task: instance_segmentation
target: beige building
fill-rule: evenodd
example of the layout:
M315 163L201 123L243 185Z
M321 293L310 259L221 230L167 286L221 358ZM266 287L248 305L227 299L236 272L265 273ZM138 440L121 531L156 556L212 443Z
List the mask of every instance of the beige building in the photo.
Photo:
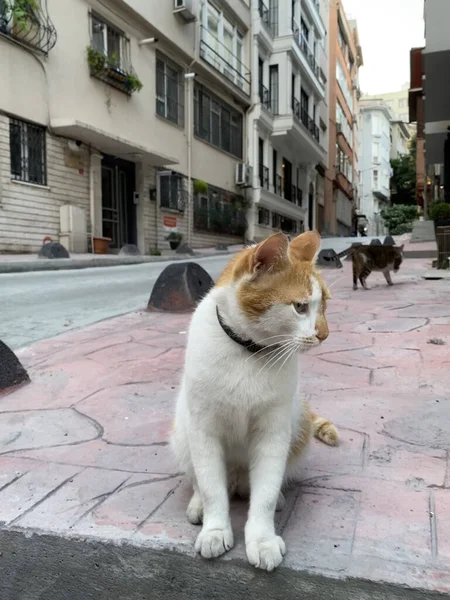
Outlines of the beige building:
M404 121L400 121L395 119L391 121L391 151L390 156L391 160L400 158L400 156L409 154L409 147L411 136L410 128Z
M166 234L176 229L195 247L244 239L247 196L245 176L248 156L245 113L251 102L250 77L250 0L228 0L216 4L208 0L108 0L30 0L26 17L10 3L0 2L0 184L0 251L36 252L46 236L63 241L70 251L87 251L99 238L108 237L111 250L117 252L124 243L136 243L142 252L167 246Z
M409 83L402 86L402 89L397 91L374 95L364 95L362 99L369 102L377 100L381 101L387 106L393 117L393 121L402 122L408 124L408 128L410 131L410 138L415 132L416 128L414 124L409 125Z

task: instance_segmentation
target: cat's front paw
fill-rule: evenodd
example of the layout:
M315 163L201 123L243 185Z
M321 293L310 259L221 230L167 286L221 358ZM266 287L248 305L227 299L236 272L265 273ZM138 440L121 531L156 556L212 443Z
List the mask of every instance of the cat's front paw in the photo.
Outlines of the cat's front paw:
M234 543L233 534L231 527L228 527L224 529L207 529L203 528L201 532L198 536L195 545L196 550L202 557L207 559L216 558L220 556L231 549Z
M251 541L246 544L246 552L249 563L257 568L270 572L272 571L280 565L286 552L286 547L282 538L278 536L273 536L273 537L265 539L261 541Z

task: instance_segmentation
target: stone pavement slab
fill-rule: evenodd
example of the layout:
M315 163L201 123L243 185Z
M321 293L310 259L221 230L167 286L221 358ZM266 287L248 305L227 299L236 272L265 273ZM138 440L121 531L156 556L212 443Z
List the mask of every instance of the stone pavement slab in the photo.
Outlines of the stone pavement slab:
M223 559L208 564L194 555L193 544L197 530L184 519L190 489L174 464L167 444L182 367L189 315L134 313L33 345L17 353L31 375L32 383L0 398L0 597L5 600L52 599L235 598L336 598L344 600L432 598L450 594L450 397L450 281L423 281L424 262L406 260L391 289L380 274L370 276L371 290L353 292L349 264L341 271L324 271L335 298L329 303L330 337L324 344L301 356L304 391L315 411L337 423L343 441L337 449L314 442L305 458L299 481L288 493L286 508L277 518L277 526L287 542L288 553L280 571L270 575L255 572L246 562L243 538L246 504L238 501L231 507L237 547Z

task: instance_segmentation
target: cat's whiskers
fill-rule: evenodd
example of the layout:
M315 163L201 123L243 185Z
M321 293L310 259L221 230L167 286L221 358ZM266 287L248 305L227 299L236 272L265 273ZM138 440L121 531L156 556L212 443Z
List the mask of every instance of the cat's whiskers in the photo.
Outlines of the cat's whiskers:
M280 372L288 360L300 349L297 344L297 346L293 348L292 348L279 368L277 372L277 374L280 373Z
M274 355L263 365L258 373L258 375L265 369L271 368L289 352L290 352L292 348L296 346L295 340L290 340L292 341L286 343L281 346L279 351L274 353Z
M246 362L254 358L256 358L256 360L261 360L259 359L264 358L271 355L275 351L284 345L277 342L273 342L275 343L270 344L251 354L250 355L250 356L246 358L244 362ZM268 350L267 355L261 353ZM273 348L273 350L269 349ZM288 336L291 337L293 336Z

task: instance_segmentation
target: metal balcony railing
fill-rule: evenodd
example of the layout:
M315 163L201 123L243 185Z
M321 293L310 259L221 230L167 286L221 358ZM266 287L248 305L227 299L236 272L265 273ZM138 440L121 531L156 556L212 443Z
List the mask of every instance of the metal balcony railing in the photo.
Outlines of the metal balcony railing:
M46 0L18 0L12 1L0 0L0 33L8 36L31 48L46 54L55 46L57 39L57 32L47 12Z
M278 8L274 0L270 8L265 4L263 0L259 0L258 5L260 17L262 22L265 26L269 32L272 37L276 37L278 34L278 21L277 16Z
M274 192L276 195L281 196L282 196L282 180L281 176L277 174L275 179Z
M297 201L297 187L294 185L292 185L292 188L290 201L294 203L298 202Z
M200 53L201 58L226 77L232 83L246 94L249 95L250 91L250 87L249 70L239 58L228 49L218 38L208 31L205 27L201 26Z
M292 29L295 41L302 53L305 57L308 63L318 80L322 82L322 80L319 66L314 55L314 53L311 49L306 39L302 33L299 26L293 17L292 22Z
M259 176L260 186L265 189L269 190L269 168L260 163L259 166Z
M261 83L259 83L259 93L260 101L263 107L267 109L270 112L272 112L270 90L267 88Z
M306 110L296 98L293 98L292 105L293 103L292 109L293 108L294 117L301 122L304 126L314 138L318 142L320 142L320 132L319 128L315 123L313 119L309 116Z

